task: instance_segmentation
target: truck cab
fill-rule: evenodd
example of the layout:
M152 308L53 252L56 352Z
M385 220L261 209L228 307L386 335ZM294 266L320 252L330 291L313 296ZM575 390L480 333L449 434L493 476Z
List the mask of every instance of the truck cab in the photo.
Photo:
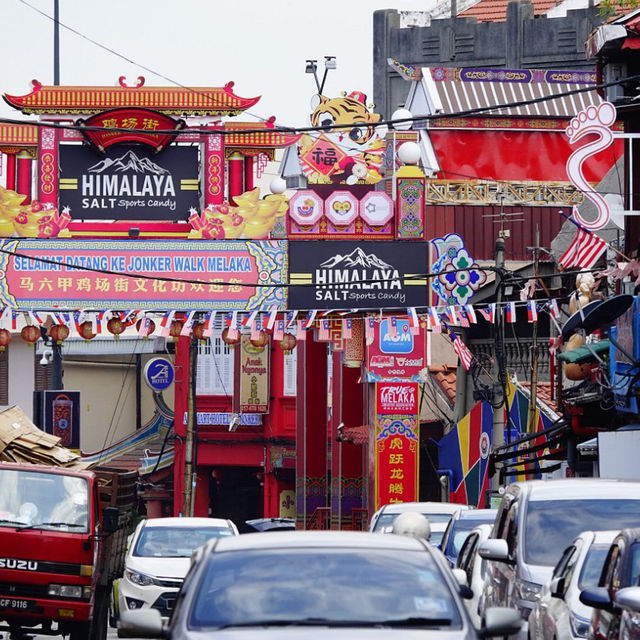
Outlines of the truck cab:
M25 632L70 635L71 640L87 639L100 640L106 637L109 586L115 572L120 544L114 536L120 526L119 512L112 507L103 508L98 474L87 471L27 464L0 463L0 630L8 629L17 636Z

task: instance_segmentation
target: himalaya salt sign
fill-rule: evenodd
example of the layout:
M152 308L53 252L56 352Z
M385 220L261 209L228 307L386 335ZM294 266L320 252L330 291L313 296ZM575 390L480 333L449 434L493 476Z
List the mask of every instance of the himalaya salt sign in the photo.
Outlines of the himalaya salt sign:
M172 146L156 154L149 148L137 145L116 145L107 149L104 156L91 147L75 145L60 145L60 159L59 204L61 209L68 206L74 219L159 220L186 220L191 206L199 210L199 194L198 151L195 146Z
M427 249L425 243L405 242L317 242L291 241L289 245L291 287L289 297L290 309L362 309L379 308L418 307L427 306Z

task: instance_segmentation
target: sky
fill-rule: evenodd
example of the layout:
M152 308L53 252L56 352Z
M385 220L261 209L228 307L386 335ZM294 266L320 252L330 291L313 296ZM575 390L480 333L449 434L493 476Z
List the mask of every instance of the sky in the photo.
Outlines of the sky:
M128 84L135 84L138 76L144 75L146 86L222 86L234 80L236 94L243 97L263 96L249 112L260 119L275 115L280 125L307 126L311 100L317 91L313 76L305 73L305 59L318 59L322 79L324 56L337 56L337 69L328 72L324 93L331 97L356 90L364 92L372 103L373 12L378 9L423 10L432 6L435 0L326 0L317 3L306 0L111 0L104 3L93 0L60 0L60 22L122 56L107 51L60 26L60 85L115 85L119 76L126 76ZM30 92L32 78L46 85L53 84L53 21L41 13L53 16L54 0L0 0L2 71L0 75L0 90L11 95L23 95ZM2 101L0 111L1 117L22 118L21 114Z

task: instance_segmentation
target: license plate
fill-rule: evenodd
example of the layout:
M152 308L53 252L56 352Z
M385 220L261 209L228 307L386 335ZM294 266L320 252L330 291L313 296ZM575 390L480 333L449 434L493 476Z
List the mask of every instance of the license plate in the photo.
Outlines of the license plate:
M0 597L0 610L7 609L19 611L25 611L32 610L36 608L36 602L32 600L13 598Z

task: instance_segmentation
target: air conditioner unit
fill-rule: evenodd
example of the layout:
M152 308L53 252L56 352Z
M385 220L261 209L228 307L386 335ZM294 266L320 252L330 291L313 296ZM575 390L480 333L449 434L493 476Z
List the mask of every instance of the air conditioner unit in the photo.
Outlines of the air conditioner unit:
M608 63L604 68L604 83L607 84L624 80L627 76L627 69L626 64L620 63ZM625 88L623 84L614 84L605 88L606 98L609 102L615 103L625 99Z

